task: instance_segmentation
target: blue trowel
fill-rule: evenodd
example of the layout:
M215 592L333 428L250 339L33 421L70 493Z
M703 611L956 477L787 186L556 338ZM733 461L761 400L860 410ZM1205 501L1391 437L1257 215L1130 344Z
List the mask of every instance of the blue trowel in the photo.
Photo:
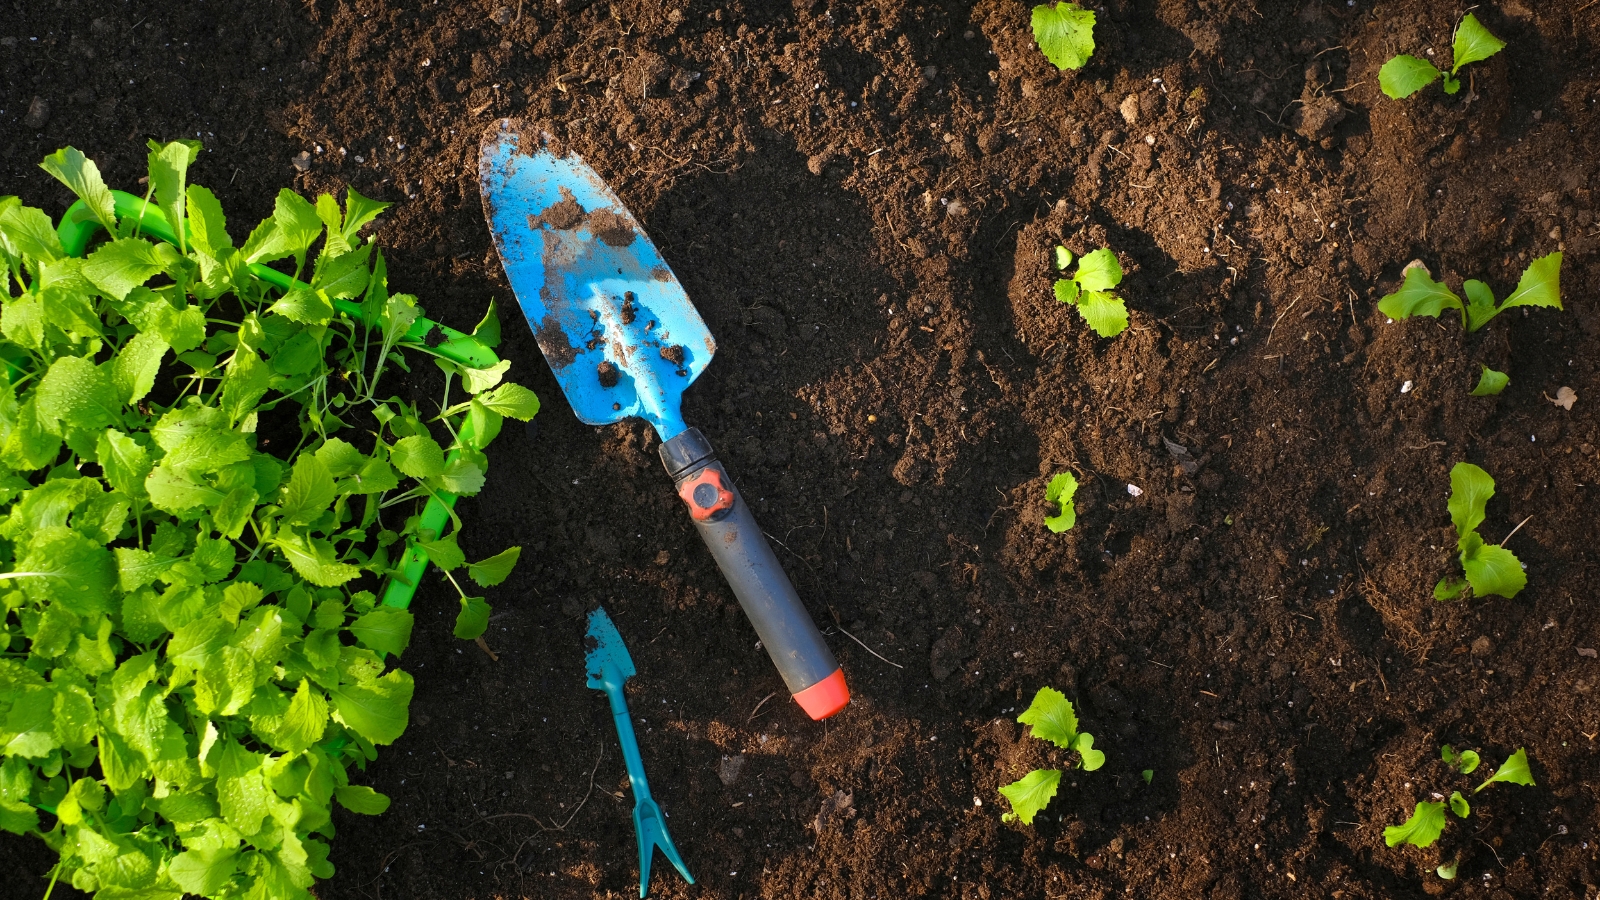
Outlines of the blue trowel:
M635 416L651 422L662 442L659 454L690 516L795 699L814 720L840 711L850 700L843 673L778 562L761 529L704 435L684 422L679 408L683 391L705 370L716 349L715 341L680 283L637 221L605 183L576 153L560 151L548 136L506 118L491 125L481 141L480 184L487 222L512 289L543 353L579 420L601 426Z

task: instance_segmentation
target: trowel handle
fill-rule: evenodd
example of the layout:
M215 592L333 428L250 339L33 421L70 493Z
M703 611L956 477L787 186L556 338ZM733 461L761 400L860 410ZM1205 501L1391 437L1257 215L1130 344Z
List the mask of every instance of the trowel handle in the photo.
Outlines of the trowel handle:
M604 688L610 706L622 751L626 769L637 804L652 800L630 714L623 693L621 679L608 680Z
M795 700L814 719L821 720L841 710L850 700L842 671L800 600L750 510L699 429L689 428L661 445L660 455L695 525Z

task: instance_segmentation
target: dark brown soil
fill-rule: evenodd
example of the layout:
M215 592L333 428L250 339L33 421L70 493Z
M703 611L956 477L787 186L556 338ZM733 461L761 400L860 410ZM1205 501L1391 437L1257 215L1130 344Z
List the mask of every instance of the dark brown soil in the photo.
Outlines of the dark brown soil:
M1474 11L1509 47L1469 72L1463 93L1390 101L1377 91L1377 68L1395 52L1447 54L1458 8L1412 0L1104 0L1093 59L1078 73L1056 73L1032 44L1025 3L532 1L201 3L15 2L0 27L0 155L6 190L58 211L69 199L33 163L64 143L90 152L119 186L141 176L148 138L203 137L196 178L217 189L240 236L284 183L308 192L351 186L399 204L380 226L393 281L454 327L470 327L492 295L511 307L476 194L478 136L500 115L533 119L596 166L660 247L719 340L721 354L687 396L685 415L716 443L846 668L856 700L828 723L810 723L792 703L682 512L641 423L591 429L572 418L528 328L508 319L503 351L546 402L536 430L506 429L482 496L462 503L473 557L521 543L522 566L494 593L489 655L451 637L453 594L433 583L418 595L412 728L367 773L396 802L381 818L341 815L324 897L625 897L637 890L630 796L604 699L583 687L583 611L604 602L638 663L630 698L655 793L699 886L687 889L659 858L651 896L712 898L1031 897L1594 897L1597 873L1600 581L1593 568L1600 318L1594 193L1600 162L1600 9L1582 0L1498 0ZM1413 258L1453 284L1480 277L1504 295L1530 259L1562 249L1568 310L1513 311L1470 336L1453 320L1388 323L1374 306ZM1053 807L1030 828L1002 824L996 787L1053 758L1012 720L1045 683L1071 695L1108 761L1100 772L1069 774ZM1452 463L1477 462L1499 481L1482 533L1526 562L1530 584L1518 598L1435 603L1432 584L1457 570L1445 500ZM1434 850L1387 849L1381 834L1421 800L1469 785L1436 762L1444 742L1481 749L1489 766L1526 746L1538 787L1493 786ZM1124 264L1132 327L1104 341L1050 294L1052 246L1113 247ZM36 840L0 839L0 896L38 897L50 859ZM1043 527L1045 483L1065 469L1080 477L1076 528L1057 536ZM1482 362L1512 375L1499 398L1468 397ZM1454 883L1432 875L1443 853L1465 855ZM1570 412L1548 401L1565 385L1579 396Z

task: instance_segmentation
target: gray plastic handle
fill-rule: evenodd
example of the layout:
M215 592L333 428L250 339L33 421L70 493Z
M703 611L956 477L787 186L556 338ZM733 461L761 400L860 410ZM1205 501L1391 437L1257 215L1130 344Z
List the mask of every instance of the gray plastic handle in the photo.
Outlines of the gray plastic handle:
M840 668L771 549L766 538L708 442L698 429L690 428L660 446L660 456L705 543L791 693L797 695L834 675Z

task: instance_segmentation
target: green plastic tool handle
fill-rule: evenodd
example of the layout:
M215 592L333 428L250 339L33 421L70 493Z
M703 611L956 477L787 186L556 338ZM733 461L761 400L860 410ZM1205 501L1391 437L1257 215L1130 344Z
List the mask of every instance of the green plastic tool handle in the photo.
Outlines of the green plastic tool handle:
M652 799L635 733L623 691L623 680L609 663L602 671L602 689L608 700L621 746L626 769L637 805Z
M499 362L498 357L487 347L469 335L419 316L402 340L407 342L426 345L428 336L437 328L444 340L428 349L446 359L471 368L488 368ZM176 233L161 210L144 198L122 191L112 190L117 219L133 218L138 220L140 230L159 240L174 244L178 243ZM57 229L64 251L71 256L82 256L94 234L103 227L83 200L79 200L70 206ZM250 263L249 268L255 276L283 290L312 289L312 287L262 263ZM346 299L332 299L335 308L357 319L361 317L360 304ZM185 221L186 235L190 229Z
M488 368L500 362L494 352L472 336L420 317L408 331L404 342L426 346L426 337L437 327L446 340L429 350L448 360L471 368ZM409 541L405 554L384 589L382 605L407 609L429 561L426 552ZM117 218L138 218L140 229L155 238L170 243L177 243L176 233L162 212L144 198L126 192L112 190ZM78 200L67 209L57 230L65 252L72 256L83 256L93 235L103 227L83 200ZM427 502L421 515L421 528L442 535L457 496L441 490ZM283 290L312 289L308 285L263 264L253 263L248 267L255 276ZM338 310L359 319L361 314L359 303L337 299L332 301ZM461 443L469 443L474 435L471 420L463 421L458 433ZM452 450L447 457L447 464L459 458L459 450Z

